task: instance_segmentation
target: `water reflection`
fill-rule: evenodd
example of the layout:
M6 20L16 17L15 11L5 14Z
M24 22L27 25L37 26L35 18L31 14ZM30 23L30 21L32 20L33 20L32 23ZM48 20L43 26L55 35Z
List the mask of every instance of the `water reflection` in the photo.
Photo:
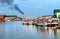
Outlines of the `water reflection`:
M22 25L22 23L17 21L18 22L10 22L0 23L0 39L60 39L60 30L55 30L51 28L48 29L48 30L44 28L39 26L27 25Z
M5 35L5 25L2 21L2 23L0 23L0 39L4 39Z
M35 34L37 34L39 38L39 35L41 39L56 39L56 35L55 37L56 33L56 31L51 28L50 27L48 31L42 27L38 26L34 26L30 25L32 26L26 26L28 25L25 26L24 24L24 29L27 29L24 31L27 31L30 27L30 30L28 31L35 32Z

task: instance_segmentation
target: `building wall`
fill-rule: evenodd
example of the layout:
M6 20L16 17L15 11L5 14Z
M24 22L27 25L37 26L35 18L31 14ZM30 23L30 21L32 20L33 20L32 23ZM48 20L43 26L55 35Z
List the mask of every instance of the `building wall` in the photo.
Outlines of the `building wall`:
M60 12L55 14L58 16L56 17L60 17Z

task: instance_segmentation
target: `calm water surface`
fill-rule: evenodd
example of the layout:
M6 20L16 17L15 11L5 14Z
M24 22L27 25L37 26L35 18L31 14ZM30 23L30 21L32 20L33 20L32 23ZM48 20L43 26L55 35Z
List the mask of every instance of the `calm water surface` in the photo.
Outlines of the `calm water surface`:
M35 26L29 25L30 26L24 25L22 25L22 22L16 21L14 22L10 22L0 23L0 39L60 39L60 30L54 31L56 30L50 29L49 30L49 31L42 29L41 30L39 26Z

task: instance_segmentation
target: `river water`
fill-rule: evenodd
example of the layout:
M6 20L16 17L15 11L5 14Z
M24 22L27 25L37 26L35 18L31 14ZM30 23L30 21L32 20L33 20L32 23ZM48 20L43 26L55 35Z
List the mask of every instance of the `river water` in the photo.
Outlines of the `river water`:
M50 28L48 32L46 29L42 29L38 26L28 25L22 25L22 22L16 21L12 21L14 22L7 22L3 23L5 22L1 23L0 24L0 39L60 39L60 30L54 31L56 30L51 29Z

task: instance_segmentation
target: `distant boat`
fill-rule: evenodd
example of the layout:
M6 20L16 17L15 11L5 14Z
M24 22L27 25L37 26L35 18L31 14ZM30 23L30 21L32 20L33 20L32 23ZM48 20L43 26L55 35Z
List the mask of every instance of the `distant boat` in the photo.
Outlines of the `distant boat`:
M38 21L36 24L36 26L42 26L43 24L43 23Z

